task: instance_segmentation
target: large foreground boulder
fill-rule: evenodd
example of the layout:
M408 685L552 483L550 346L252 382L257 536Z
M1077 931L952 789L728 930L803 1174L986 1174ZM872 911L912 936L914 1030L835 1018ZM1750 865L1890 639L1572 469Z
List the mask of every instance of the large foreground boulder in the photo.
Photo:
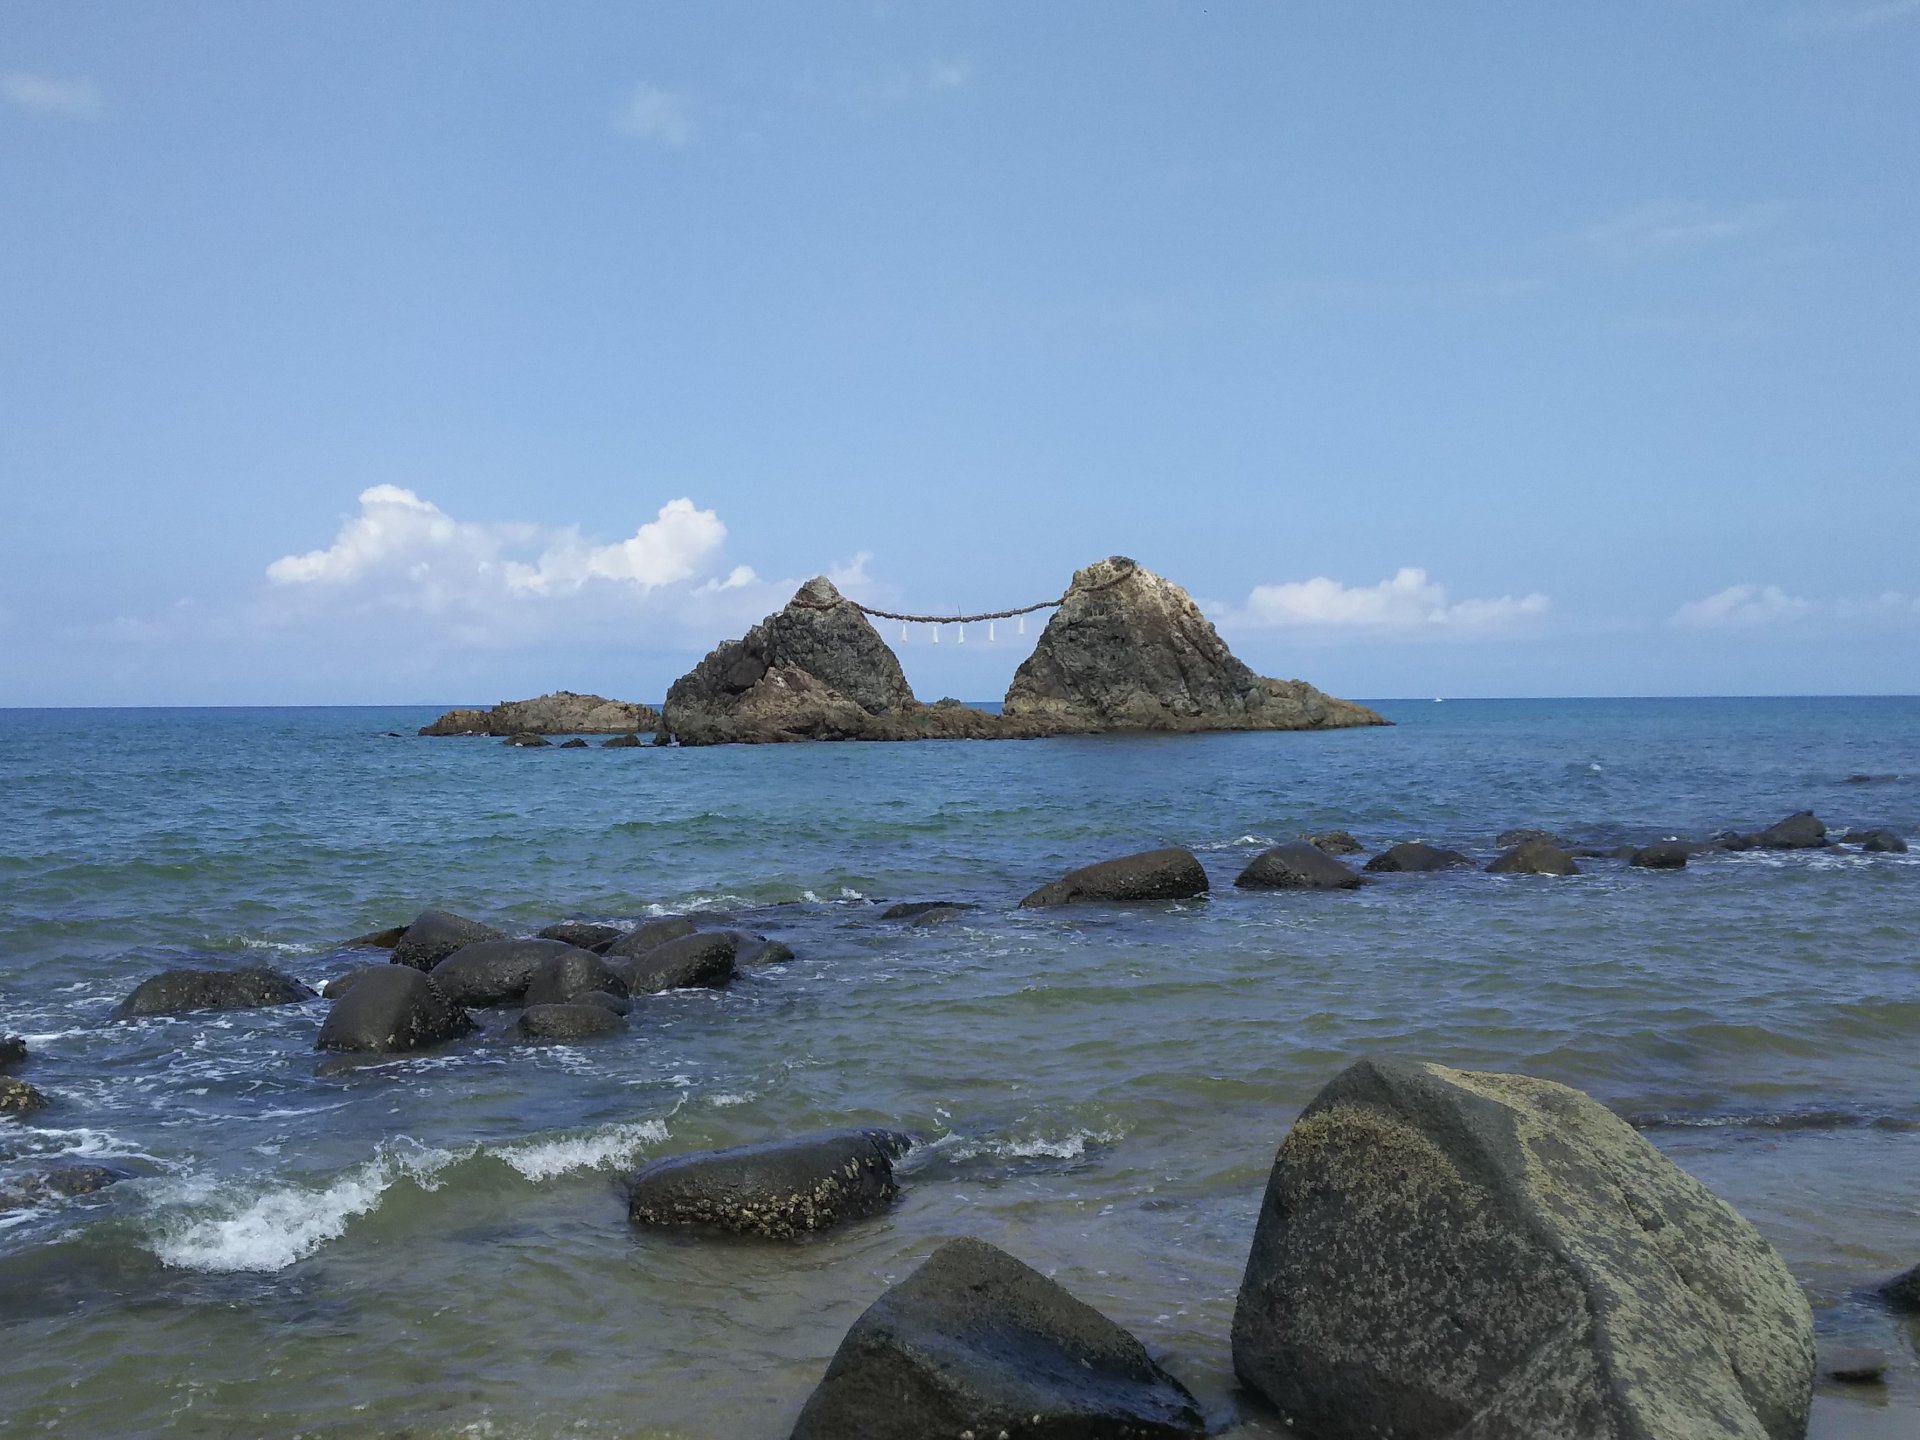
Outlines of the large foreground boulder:
M1309 1105L1277 1153L1232 1326L1235 1371L1275 1403L1290 1425L1321 1440L1555 1437L1559 1440L1695 1440L1796 1440L1805 1434L1815 1359L1809 1304L1774 1250L1741 1216L1656 1151L1624 1121L1576 1090L1523 1076L1462 1072L1431 1064L1379 1058L1350 1066Z
M408 966L387 965L359 976L334 1004L316 1039L316 1049L347 1052L392 1053L411 1051L461 1036L472 1030L473 1023L465 1010L449 1001L428 976Z
M733 932L700 932L672 940L636 955L621 956L610 950L607 959L630 993L637 995L686 988L722 988L732 980L736 969L738 941Z
M466 945L482 941L505 938L502 932L481 922L438 909L431 909L421 913L409 926L392 952L392 963L428 972L440 961Z
M629 1190L629 1217L634 1224L651 1227L694 1225L787 1240L880 1212L898 1195L891 1162L911 1146L910 1136L887 1130L863 1129L817 1133L792 1139L671 1157L653 1162L632 1175Z
M930 1437L1033 1437L1037 1440L1196 1440L1207 1432L1203 1417L1190 1392L1154 1362L1135 1337L1027 1265L985 1242L966 1237L943 1244L915 1273L879 1297L851 1327L792 1431L793 1440L926 1440Z
M1010 721L1044 724L1056 732L1123 730L1299 730L1387 724L1376 711L1325 695L1303 681L1264 679L1235 657L1185 590L1124 557L1114 556L1078 571L1032 653L1017 670L1004 699L1003 714Z
M649 706L563 690L527 700L501 702L490 710L455 708L418 731L423 736L464 735L510 736L523 733L537 735L572 734L619 734L654 731L659 727L660 713Z
M315 990L290 976L265 966L228 970L188 968L164 972L143 981L113 1013L116 1020L195 1011L261 1008L295 1003L315 997Z
M547 939L483 940L462 947L432 967L430 978L450 1002L462 1007L486 1007L520 1002L541 966L574 954L598 964L598 957L560 941Z
M1166 901L1189 898L1208 893L1209 881L1198 859L1186 849L1170 847L1084 866L1026 896L1019 904L1025 908L1081 903Z
M1297 841L1272 847L1255 857L1233 882L1237 887L1259 889L1357 889L1363 882L1362 876L1311 842Z

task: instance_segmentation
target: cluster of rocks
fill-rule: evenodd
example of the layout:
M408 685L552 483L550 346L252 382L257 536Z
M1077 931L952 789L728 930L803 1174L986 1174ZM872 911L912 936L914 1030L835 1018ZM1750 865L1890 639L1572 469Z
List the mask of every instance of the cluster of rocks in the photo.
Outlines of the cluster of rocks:
M423 736L484 736L507 737L521 743L551 735L609 734L617 736L634 735L656 732L660 725L660 713L651 706L562 690L528 700L501 702L490 709L454 708L417 732Z

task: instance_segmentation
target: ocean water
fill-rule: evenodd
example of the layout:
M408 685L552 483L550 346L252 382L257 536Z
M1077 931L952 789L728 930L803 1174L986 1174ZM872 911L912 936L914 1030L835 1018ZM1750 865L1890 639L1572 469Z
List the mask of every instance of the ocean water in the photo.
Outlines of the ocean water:
M1892 1362L1884 1388L1819 1393L1816 1436L1920 1436L1920 1333L1871 1304L1865 1287L1920 1259L1920 855L1718 855L1671 874L1593 861L1581 877L1399 876L1349 895L1239 894L1230 879L1265 843L1341 826L1373 845L1423 837L1490 858L1499 830L1530 824L1605 843L1755 826L1810 807L1835 828L1874 824L1920 833L1920 700L1390 701L1395 728L1332 733L568 752L411 737L430 709L0 712L0 1029L27 1035L48 1111L0 1126L0 1188L76 1155L135 1173L99 1194L0 1212L0 1431L11 1434L782 1437L851 1320L944 1238L971 1233L1005 1246L1136 1332L1233 1435L1287 1433L1232 1384L1227 1328L1269 1161L1299 1109L1346 1063L1387 1051L1562 1080L1612 1105L1767 1234L1811 1295L1823 1341L1879 1346ZM488 1033L415 1059L320 1076L311 1043L327 1004L110 1024L109 1012L143 977L172 965L268 962L316 984L369 958L337 945L431 904L517 927L707 908L790 943L799 958L743 976L730 990L649 997L624 1036L580 1047L510 1048ZM849 1124L892 1124L919 1137L891 1213L795 1247L634 1233L626 1222L619 1177L647 1157ZM1018 912L1020 895L1074 865L1164 843L1194 848L1215 881L1211 899L1161 909ZM884 902L927 897L975 902L960 922L914 929L879 921Z

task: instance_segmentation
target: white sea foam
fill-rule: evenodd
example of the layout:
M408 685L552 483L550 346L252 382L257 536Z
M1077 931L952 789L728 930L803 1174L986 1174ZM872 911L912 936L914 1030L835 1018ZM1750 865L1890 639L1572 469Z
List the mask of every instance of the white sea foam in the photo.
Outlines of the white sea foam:
M1084 1158L1088 1147L1116 1143L1123 1133L1113 1130L1071 1130L1062 1135L996 1136L971 1136L949 1135L941 1138L928 1147L930 1159L937 1156L960 1162L985 1157L1004 1159L1031 1159L1044 1158L1074 1160Z
M489 1151L531 1181L542 1181L574 1170L593 1169L628 1163L644 1148L661 1143L667 1138L667 1128L659 1120L618 1124L581 1136L491 1147Z

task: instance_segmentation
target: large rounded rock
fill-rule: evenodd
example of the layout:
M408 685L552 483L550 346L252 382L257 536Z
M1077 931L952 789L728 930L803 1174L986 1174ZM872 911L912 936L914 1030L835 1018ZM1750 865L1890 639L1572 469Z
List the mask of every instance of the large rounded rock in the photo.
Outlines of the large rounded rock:
M1324 1440L1508 1437L1800 1440L1807 1422L1815 1357L1809 1305L1776 1252L1741 1216L1656 1151L1624 1121L1576 1090L1527 1077L1454 1071L1437 1065L1382 1059L1359 1062L1334 1079L1305 1110L1275 1157L1233 1323L1233 1356L1239 1377L1275 1403L1291 1426Z
M543 965L573 955L598 963L598 957L555 939L485 940L464 946L436 964L429 974L442 993L457 1006L480 1007L518 1003Z
M462 1036L474 1027L466 1011L448 1000L428 976L406 965L379 966L357 980L335 1002L320 1031L315 1047L320 1050L371 1053L394 1053L414 1050Z
M1307 842L1329 855L1340 856L1364 853L1365 847L1347 831L1335 830L1301 837Z
M616 926L580 921L566 921L550 925L537 932L539 938L557 940L582 949L597 951L605 949L623 937L626 933Z
M604 1005L588 1003L557 1003L530 1005L509 1028L509 1038L532 1043L567 1043L606 1036L623 1030L626 1023L621 1014Z
M626 959L641 955L671 941L694 934L698 927L692 919L682 914L650 919L619 936L601 952L611 959Z
M1030 1267L981 1240L966 1238L946 1242L912 1275L880 1296L851 1327L792 1431L793 1440L927 1440L931 1437L1057 1437L1062 1440L1197 1440L1207 1432L1202 1413L1187 1389L1155 1363L1134 1336Z
M1686 842L1674 840L1656 842L1633 850L1627 861L1631 866L1650 869L1682 869L1686 867L1693 850Z
M1754 838L1759 848L1774 849L1807 849L1825 847L1828 843L1825 825L1811 811L1801 811L1787 817L1759 832Z
M592 952L570 947L541 961L525 988L523 1003L529 1007L545 1005L566 1005L594 991L624 998L627 992L626 982L606 960Z
M369 974L380 973L389 967L383 965L364 965L329 979L320 989L321 998L331 1000L337 999L342 995L357 981Z
M114 1012L116 1019L175 1014L195 1011L261 1008L295 1003L315 997L316 991L296 979L264 966L231 970L183 969L164 972L142 982Z
M1100 862L1069 872L1066 876L1029 894L1020 903L1021 907L1039 907L1081 902L1133 902L1166 901L1189 898L1208 893L1208 879L1198 859L1186 849L1171 847Z
M1367 872L1384 873L1424 873L1471 866L1472 861L1460 852L1416 841L1396 844L1368 861L1364 868Z
M32 1085L11 1076L0 1076L0 1115L11 1115L16 1116L45 1107L48 1102L43 1094Z
M1888 828L1875 828L1863 831L1851 831L1844 836L1842 843L1857 846L1865 853L1907 853L1909 847L1903 837Z
M910 1137L889 1130L863 1129L820 1133L792 1139L671 1157L648 1164L631 1177L628 1214L634 1224L653 1227L695 1225L784 1240L875 1214L889 1205L897 1193L891 1161L911 1146Z
M1255 857L1234 881L1236 887L1262 889L1354 889L1363 883L1362 876L1312 843L1301 841L1274 846Z
M631 994L648 994L683 988L719 988L729 984L736 970L737 940L731 932L703 932L681 937L632 957L617 957L611 951L607 957Z
M1572 857L1560 846L1546 839L1535 838L1523 841L1506 850L1486 867L1490 873L1532 874L1555 876L1571 876L1580 872Z
M429 909L418 916L406 929L405 935L393 949L392 962L428 972L440 961L466 945L481 941L505 938L502 932L481 922L438 909Z
M22 1065L28 1057L28 1048L24 1039L16 1035L0 1036L0 1073L8 1073Z

